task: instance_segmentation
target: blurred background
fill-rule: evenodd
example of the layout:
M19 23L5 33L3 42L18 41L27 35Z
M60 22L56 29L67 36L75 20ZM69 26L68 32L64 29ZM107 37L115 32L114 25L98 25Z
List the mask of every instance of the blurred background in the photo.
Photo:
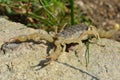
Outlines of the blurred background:
M87 25L91 25L95 26L100 34L101 37L106 38L114 39L115 40L120 41L120 3L119 5L120 0L0 0L0 17L3 17L7 19L15 22L19 22L26 25L26 26L31 27L37 29L43 29L47 31L52 31L59 32L64 28L77 24L84 23Z

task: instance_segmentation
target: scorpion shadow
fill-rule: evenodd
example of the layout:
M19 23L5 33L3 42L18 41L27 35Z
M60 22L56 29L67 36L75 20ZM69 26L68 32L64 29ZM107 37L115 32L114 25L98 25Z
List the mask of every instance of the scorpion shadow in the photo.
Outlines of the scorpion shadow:
M63 62L56 61L56 62L64 65L74 69L79 71L79 72L87 75L91 77L91 80L100 80L100 79L93 75L89 73L88 72L78 68L66 63L61 63ZM40 60L40 63L34 66L31 67L36 67L41 66L41 68L35 70L39 70L43 68L49 64L45 65L43 64L49 61L45 60L42 60L41 62Z

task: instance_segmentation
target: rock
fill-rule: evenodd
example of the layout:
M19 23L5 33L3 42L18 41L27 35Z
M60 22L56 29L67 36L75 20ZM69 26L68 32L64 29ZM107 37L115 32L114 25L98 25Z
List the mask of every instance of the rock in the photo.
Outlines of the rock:
M14 45L13 49L9 48L4 48L4 54L2 50L0 52L0 80L46 80L119 80L120 78L120 63L119 65L120 57L120 42L118 42L113 40L105 39L101 39L98 43L98 44L90 44L89 63L87 67L86 68L86 63L85 54L86 48L84 45L83 48L76 50L76 55L74 51L65 52L61 53L60 58L59 56L58 61L52 61L51 64L48 65L43 67L43 66L40 65L45 61L45 57L47 54L48 53L47 49L50 48L51 51L53 49L49 47L51 46L50 45L45 43L44 41L40 43L29 42L25 42L17 44L18 43L7 44L10 45ZM25 26L19 23L11 22L2 18L0 18L0 45L1 47L4 43L4 41L8 41L11 38L20 35L27 35L36 32L37 30L32 29ZM100 44L104 44L105 45L104 47L97 45Z

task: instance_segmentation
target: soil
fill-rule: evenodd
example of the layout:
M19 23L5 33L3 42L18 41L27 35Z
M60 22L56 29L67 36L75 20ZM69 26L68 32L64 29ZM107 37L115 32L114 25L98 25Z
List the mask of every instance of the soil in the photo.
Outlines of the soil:
M120 25L120 3L119 5L120 1L120 0L76 0L75 3L77 5L78 5L81 12L82 13L89 17L92 21L96 27L101 27L107 30L111 29L112 28L115 23L116 25L116 23Z

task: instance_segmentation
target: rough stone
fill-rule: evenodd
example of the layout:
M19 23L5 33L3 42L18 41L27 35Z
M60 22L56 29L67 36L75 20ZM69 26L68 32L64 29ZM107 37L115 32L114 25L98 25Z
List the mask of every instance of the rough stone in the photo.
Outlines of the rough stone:
M40 43L26 42L20 43L18 44L14 43L11 45L18 45L14 47L16 48L14 49L12 49L6 48L4 54L2 50L0 52L0 80L119 80L120 78L120 63L119 65L120 57L120 42L114 41L115 40L104 39L100 39L102 40L98 41L98 44L90 44L89 60L90 60L86 68L86 63L85 54L86 48L84 45L83 48L76 50L76 55L74 51L65 52L61 53L60 58L59 56L58 61L52 61L49 65L42 67L40 65L45 59L46 54L47 56L47 48L51 46L47 44L44 42ZM20 35L25 35L36 32L37 30L32 29L25 26L19 23L11 22L2 18L0 18L0 46L4 44L4 41L8 41L11 38ZM97 45L99 44L103 44L105 45L104 47Z

